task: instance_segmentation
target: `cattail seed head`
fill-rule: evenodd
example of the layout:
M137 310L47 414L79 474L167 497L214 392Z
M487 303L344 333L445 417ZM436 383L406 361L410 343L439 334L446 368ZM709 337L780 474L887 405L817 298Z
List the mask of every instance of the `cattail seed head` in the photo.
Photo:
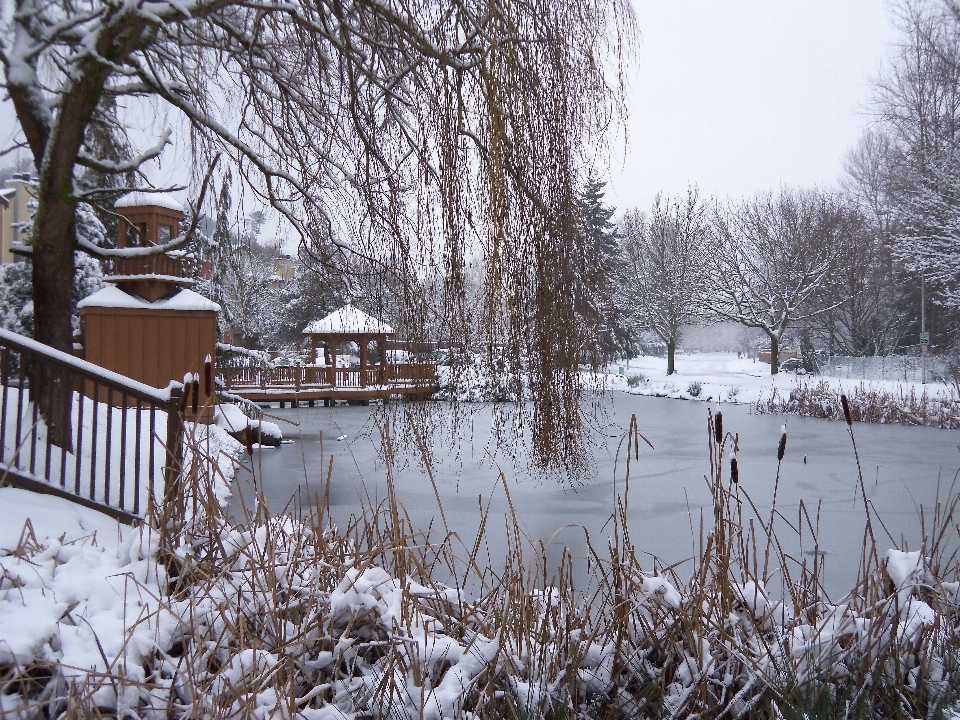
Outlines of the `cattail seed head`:
M719 410L715 417L714 423L715 435L715 439L717 443L721 443L723 439L723 433L722 414Z
M211 356L207 355L205 359L204 372L204 393L207 398L211 397L213 393L213 362Z
M841 394L841 402L844 413L844 417L847 424L852 427L852 418L848 400L845 394Z
M180 404L179 410L182 415L185 411L189 402L189 397L191 385L190 385L189 381L185 378Z
M781 437L779 443L778 449L777 456L778 461L782 461L784 457L787 439L786 433L784 432Z
M737 457L732 457L730 463L730 475L732 483L738 483L739 479L738 464Z
M246 448L248 455L252 456L253 450L252 433L251 428L248 424L245 430L245 440Z
M191 384L192 400L191 410L194 415L198 414L199 410L199 404L200 388L199 375L195 374Z

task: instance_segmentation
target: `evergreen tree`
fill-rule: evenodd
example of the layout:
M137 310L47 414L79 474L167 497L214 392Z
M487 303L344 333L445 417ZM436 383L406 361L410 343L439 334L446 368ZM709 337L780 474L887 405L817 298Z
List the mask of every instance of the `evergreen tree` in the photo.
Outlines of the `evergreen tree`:
M616 209L603 205L605 183L589 173L577 202L580 218L580 235L582 239L579 261L580 279L575 291L577 312L583 327L583 360L595 366L632 354L634 350L634 338L615 302L619 248L619 238L613 218Z
M0 327L32 338L34 331L34 322L32 272L32 263L28 260L0 265ZM71 293L71 323L74 334L79 330L79 315L77 306L80 301L103 287L103 275L99 261L82 252L75 252L74 263L75 267ZM78 237L101 247L106 241L107 230L89 206L81 204L76 207L75 230ZM31 232L32 217L20 225L25 233ZM36 202L30 201L29 206L31 213L36 209Z

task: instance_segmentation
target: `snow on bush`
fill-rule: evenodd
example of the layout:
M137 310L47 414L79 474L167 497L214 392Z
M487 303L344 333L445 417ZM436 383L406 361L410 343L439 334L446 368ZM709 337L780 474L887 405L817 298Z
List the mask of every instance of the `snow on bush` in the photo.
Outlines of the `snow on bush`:
M918 396L914 388L905 393L902 388L897 392L870 387L862 383L845 391L835 385L825 381L800 383L786 394L781 394L775 387L766 398L762 396L755 407L758 413L784 413L810 417L845 420L840 398L841 394L847 395L852 420L873 423L897 423L953 429L960 429L960 403L953 393L929 393L926 389Z
M240 442L246 443L246 436L249 429L251 443L275 447L280 445L283 438L282 433L278 425L261 419L252 419L246 415L241 407L233 404L219 403L216 409L214 417L214 424Z

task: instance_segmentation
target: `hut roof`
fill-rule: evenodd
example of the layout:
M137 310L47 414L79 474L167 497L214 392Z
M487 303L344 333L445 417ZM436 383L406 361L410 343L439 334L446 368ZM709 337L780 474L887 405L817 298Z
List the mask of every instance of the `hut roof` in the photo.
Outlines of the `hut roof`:
M383 322L348 304L323 318L312 322L303 330L303 335L326 334L383 334L387 335L394 334L394 330Z
M166 310L193 311L206 311L219 312L221 308L218 304L188 289L181 289L175 294L170 297L161 299L151 303L111 285L105 287L82 300L78 304L78 308L95 307Z
M161 192L157 193L147 193L140 191L133 191L122 197L115 202L114 206L118 208L135 207L159 207L182 213L184 212L184 206L172 196L170 194Z

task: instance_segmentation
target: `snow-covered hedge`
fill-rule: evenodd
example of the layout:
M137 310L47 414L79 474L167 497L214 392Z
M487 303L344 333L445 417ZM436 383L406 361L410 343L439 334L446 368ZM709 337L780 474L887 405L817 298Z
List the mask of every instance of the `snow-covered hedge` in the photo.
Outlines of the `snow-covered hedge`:
M875 423L897 423L953 429L960 429L960 403L954 394L931 394L924 390L919 396L914 390L893 392L864 385L854 386L844 391L837 386L825 381L800 383L787 394L781 394L774 388L766 398L762 396L755 406L758 413L784 413L810 417L845 420L840 395L846 393L852 420Z

